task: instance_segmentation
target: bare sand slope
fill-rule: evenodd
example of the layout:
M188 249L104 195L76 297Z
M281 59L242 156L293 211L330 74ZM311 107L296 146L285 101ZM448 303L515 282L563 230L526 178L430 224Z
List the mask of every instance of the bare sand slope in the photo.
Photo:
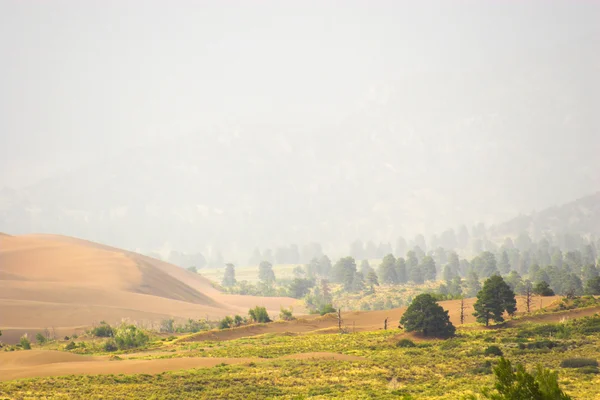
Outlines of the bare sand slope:
M231 364L246 363L257 360L249 358L202 358L198 357L165 359L111 361L106 357L97 357L81 356L62 352L33 350L31 351L8 352L0 353L0 381L34 377L60 376L69 375L128 374L138 374L142 373L153 374L169 371L206 367L212 367L222 363Z
M167 318L182 320L190 318L198 319L207 317L212 320L235 314L246 314L248 309L255 305L266 306L271 313L278 312L280 306L288 307L297 300L289 298L270 298L224 295L214 288L207 279L173 265L134 253L78 239L53 235L26 235L20 236L0 235L0 328L3 332L2 340L12 344L23 333L33 334L47 328L52 328L61 334L69 335L81 328L103 320L113 323L128 319L148 325Z
M197 357L164 359L111 361L106 357L99 357L83 356L55 351L31 350L33 351L6 352L0 353L0 381L37 377L75 375L138 374L151 374L186 369L213 367L220 364L243 364L253 362L264 362L269 360L258 358L207 358ZM326 352L318 352L314 353L305 353L285 356L280 359L322 360L361 361L362 357Z
M216 301L226 305L231 308L240 312L246 313L248 308L258 305L266 307L272 313L278 313L281 306L288 307L296 303L296 300L286 297L272 297L250 296L226 294L217 289L212 285L211 281L199 274L193 273L184 269L163 261L147 256L76 238L53 235L36 235L36 236L56 239L65 242L101 249L112 252L118 252L125 255L134 261L143 269L159 270L180 282L197 291L210 297Z

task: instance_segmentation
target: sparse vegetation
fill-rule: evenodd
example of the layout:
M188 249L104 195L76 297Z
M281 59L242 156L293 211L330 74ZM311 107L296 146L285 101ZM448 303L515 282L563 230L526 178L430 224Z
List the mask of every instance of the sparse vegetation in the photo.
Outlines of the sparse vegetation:
M20 347L25 350L30 350L31 348L31 342L29 339L27 334L22 335L19 342Z

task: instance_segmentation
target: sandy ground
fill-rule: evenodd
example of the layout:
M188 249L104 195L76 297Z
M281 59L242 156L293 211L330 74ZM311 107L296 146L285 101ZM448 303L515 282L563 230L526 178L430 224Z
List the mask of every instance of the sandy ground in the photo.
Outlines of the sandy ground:
M8 352L0 353L0 381L37 377L72 375L139 374L150 374L187 369L213 367L220 364L244 364L252 362L264 362L269 360L258 358L205 358L197 357L147 360L130 360L112 361L105 357L82 356L69 353L54 351L32 350L30 351ZM355 356L324 352L314 352L285 356L280 359L325 360L357 361L365 358Z
M57 337L69 336L103 320L113 324L125 319L149 326L169 317L181 320L207 318L214 321L227 315L246 314L249 308L257 305L266 306L270 313L278 314L281 306L288 307L297 302L293 298L272 298L226 295L214 288L206 278L165 262L134 253L74 238L52 235L24 235L20 236L0 235L0 328L3 332L2 341L14 344L23 333L31 335L46 329L56 332Z

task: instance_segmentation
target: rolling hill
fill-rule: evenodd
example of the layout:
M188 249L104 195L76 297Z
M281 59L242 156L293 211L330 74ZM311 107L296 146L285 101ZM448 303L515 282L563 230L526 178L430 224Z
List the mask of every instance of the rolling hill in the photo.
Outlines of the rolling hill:
M290 298L265 298L223 294L212 286L208 280L199 275L167 263L134 253L74 238L50 235L26 235L20 236L0 235L0 328L3 332L3 340L7 342L13 341L25 332L34 333L47 328L56 330L57 335L69 334L103 320L113 322L128 319L152 325L163 319L209 318L214 319L237 313L244 315L251 306L262 305L275 314L281 305L288 306L296 301Z

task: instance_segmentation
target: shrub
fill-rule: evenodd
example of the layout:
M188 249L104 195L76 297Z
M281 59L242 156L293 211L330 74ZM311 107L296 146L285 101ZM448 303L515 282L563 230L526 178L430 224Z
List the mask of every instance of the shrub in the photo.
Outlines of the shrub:
M31 343L29 339L27 334L25 334L20 338L20 342L19 343L22 348L26 350L30 350L31 348Z
M234 326L238 327L242 325L244 322L244 318L239 315L235 315L233 318L233 322Z
M517 364L514 370L509 360L500 357L499 363L493 368L496 380L493 390L486 388L482 391L485 398L497 400L504 399L528 399L551 400L571 400L571 397L565 394L560 388L558 382L558 374L539 366L534 373L528 373L521 364Z
M160 329L160 332L165 333L171 333L175 332L175 323L174 319L167 319L161 321Z
M72 341L70 342L65 346L65 350L69 351L73 350L77 348L77 345Z
M396 345L397 347L404 348L409 348L416 347L416 345L412 340L405 338L400 340L399 340Z
M523 350L546 349L551 349L560 345L560 343L559 342L555 342L547 339L542 339L544 340L533 341L535 342L523 343L519 343L519 349Z
M292 309L286 309L282 307L280 309L280 316L279 314L280 319L287 321L290 321L295 319L292 314Z
M116 342L112 339L110 339L106 341L103 346L104 351L111 352L118 350L118 348Z
M484 352L484 355L489 356L503 356L503 352L502 351L498 346L492 345L488 347L487 347Z
M582 358L568 358L570 359L566 359L561 362L560 366L564 368L573 368L594 367L598 367L598 363L596 359Z
M232 318L228 316L227 316L221 320L218 327L220 329L226 329L231 328L231 327L234 322Z
M118 348L122 350L125 349L129 349L144 346L149 340L149 336L143 331L138 328L134 325L129 325L123 324L117 329L115 334L114 339Z
M47 340L45 336L41 333L37 333L36 336L36 341L38 344L42 344L46 343Z
M266 323L271 322L271 320L269 316L265 307L256 306L255 308L249 310L249 315L252 321L259 323Z
M101 321L99 326L95 327L91 330L91 334L94 336L99 337L113 337L115 332L113 328L108 324L104 321Z
M330 304L326 304L320 307L322 308L319 309L319 313L321 316L332 313L336 313L338 311Z

